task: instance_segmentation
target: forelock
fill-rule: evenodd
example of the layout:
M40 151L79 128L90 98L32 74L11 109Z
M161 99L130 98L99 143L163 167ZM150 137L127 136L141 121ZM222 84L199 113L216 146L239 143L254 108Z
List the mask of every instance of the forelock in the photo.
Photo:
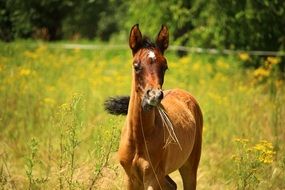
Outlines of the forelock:
M157 46L155 43L150 40L151 39L146 36L144 36L142 40L142 47L144 48L153 49L151 48L156 48Z

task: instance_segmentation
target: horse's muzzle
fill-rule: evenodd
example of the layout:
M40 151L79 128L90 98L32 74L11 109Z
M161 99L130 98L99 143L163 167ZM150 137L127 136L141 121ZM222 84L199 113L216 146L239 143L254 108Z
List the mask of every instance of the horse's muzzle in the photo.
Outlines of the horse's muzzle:
M149 110L154 107L155 107L160 103L163 98L163 91L160 89L149 89L145 92L142 102L142 106L143 110L147 111L148 110Z

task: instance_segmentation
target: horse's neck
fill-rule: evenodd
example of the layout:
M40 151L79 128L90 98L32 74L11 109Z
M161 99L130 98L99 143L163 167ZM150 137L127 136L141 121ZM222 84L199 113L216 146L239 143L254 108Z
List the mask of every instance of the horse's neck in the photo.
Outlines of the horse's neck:
M142 110L141 102L142 102L141 98L134 87L133 85L130 100L127 117L127 123L130 130L130 138L135 141L139 144L142 144L144 139L143 140L143 135L145 135L146 139L153 131L155 127L155 109L146 112ZM142 134L143 131L144 134Z

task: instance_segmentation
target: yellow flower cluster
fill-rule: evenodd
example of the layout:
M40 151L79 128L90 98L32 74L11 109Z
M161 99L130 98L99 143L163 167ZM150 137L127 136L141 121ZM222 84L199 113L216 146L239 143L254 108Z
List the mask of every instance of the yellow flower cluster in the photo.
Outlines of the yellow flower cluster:
M201 64L199 63L194 63L193 66L193 71L199 71L199 70L201 66Z
M280 63L281 59L280 61L280 58L276 57L267 57L266 63L267 63L271 65L275 65L279 63Z
M70 104L66 103L62 103L64 104L60 105L59 109L60 107L60 111L64 112L68 112L72 109L71 108Z
M270 73L270 71L263 67L260 67L254 71L254 77L268 77Z
M224 96L220 96L220 95L215 93L209 92L208 95L213 101L219 105L225 105L223 106L228 105L229 105L229 101L228 97Z
M179 59L179 63L183 64L187 64L191 63L191 57L190 56L186 56L184 57L183 57Z
M250 141L248 139L236 138L233 140L238 143L245 144L246 144Z
M275 151L274 152L272 143L264 140L252 146L249 146L249 140L247 139L237 138L233 140L239 145L239 149L240 153L236 155L233 155L232 158L235 162L241 162L242 158L243 160L243 162L251 162L263 164L270 164L274 161ZM246 158L247 160L244 159Z
M217 66L222 69L229 69L229 64L223 60L221 59L217 61Z
M31 74L31 70L30 69L22 68L21 70L20 68L19 75L22 76L27 76Z
M257 144L252 148L257 151L258 155L258 159L261 163L268 164L269 164L273 162L273 160L275 153L273 150L273 146L272 143L271 143L267 141L261 141L261 142Z
M250 58L249 54L245 52L243 52L239 54L239 58L243 61L248 61Z
M52 98L46 97L48 98L44 98L43 101L46 105L50 105L51 106L55 105L55 103L56 103L54 99Z
M253 74L254 74L254 77L258 79L262 79L270 76L270 72L271 73L274 66L275 65L276 65L281 62L280 58L276 57L267 57L267 59L265 60L263 65L255 70Z

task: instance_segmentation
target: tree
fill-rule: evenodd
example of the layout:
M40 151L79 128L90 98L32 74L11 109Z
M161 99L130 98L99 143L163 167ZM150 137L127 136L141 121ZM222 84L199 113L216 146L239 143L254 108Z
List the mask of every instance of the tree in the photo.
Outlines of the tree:
M77 2L74 0L29 0L25 3L23 8L29 12L30 14L30 20L33 26L38 29L45 28L47 29L48 35L48 39L51 40L57 40L62 38L62 24L67 15L71 13L75 7L75 6Z

